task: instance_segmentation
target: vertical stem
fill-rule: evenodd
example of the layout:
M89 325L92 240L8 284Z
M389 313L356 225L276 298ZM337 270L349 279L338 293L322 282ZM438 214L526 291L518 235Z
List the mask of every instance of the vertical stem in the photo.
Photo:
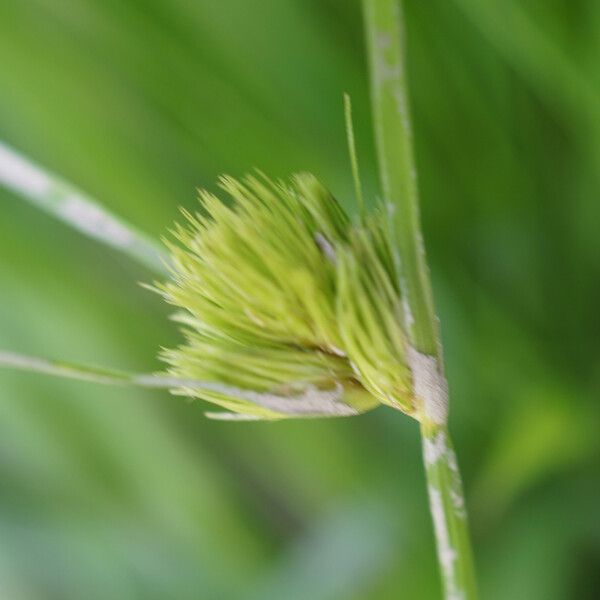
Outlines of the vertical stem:
M402 292L406 299L404 310L405 327L414 347L421 352L431 355L438 355L438 334L431 289L421 233L416 170L413 152L412 133L407 92L402 29L401 8L398 0L363 0L371 79L371 93L377 153L383 196L391 217L392 234L397 248L396 261Z
M416 416L420 422L428 490L445 596L446 600L472 600L476 597L474 568L459 470L447 428L448 394L443 365L440 339L421 231L418 191L407 90L403 40L403 17L399 0L363 0L369 61L374 127L383 197L390 215L391 234L395 249L395 262L403 299L403 323L408 339L407 357L412 374Z
M456 458L446 426L437 426L429 427L422 424L421 429L424 460L430 505L437 545L437 552L444 590L444 597L448 600L471 600L476 598L475 570L469 536L467 518L461 479Z

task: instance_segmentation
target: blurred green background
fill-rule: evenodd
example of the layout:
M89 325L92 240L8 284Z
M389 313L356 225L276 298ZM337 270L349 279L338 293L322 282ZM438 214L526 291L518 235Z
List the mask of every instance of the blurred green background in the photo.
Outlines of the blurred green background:
M406 2L411 92L425 234L442 325L452 398L451 424L464 473L483 599L593 600L600 595L600 343L600 2L593 0L413 0ZM5 371L0 372L0 597L4 600L71 599L362 600L439 598L439 586L415 422L384 408L357 419L266 424L225 424L204 420L201 406L159 392L120 390ZM346 0L3 0L0 4L0 138L91 193L118 214L158 237L178 216L178 206L195 207L195 186L210 187L221 171L237 176L256 166L276 177L300 170L314 171L352 211L352 185L343 129L342 92L352 94L363 178L372 198L377 194L360 6ZM136 284L154 277L125 258L81 236L0 189L0 348L136 370L157 369L156 349L180 339L161 300Z

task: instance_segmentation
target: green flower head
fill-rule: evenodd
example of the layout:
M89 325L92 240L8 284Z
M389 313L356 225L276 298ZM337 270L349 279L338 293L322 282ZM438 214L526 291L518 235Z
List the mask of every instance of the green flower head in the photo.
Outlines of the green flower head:
M276 419L301 416L337 416L357 414L384 403L410 414L415 412L406 357L407 348L401 320L401 297L384 213L378 212L359 224L352 224L334 197L311 174L298 174L288 182L274 182L262 175L246 176L241 182L227 176L220 179L220 188L232 199L228 205L207 191L200 191L203 214L183 212L187 224L175 226L174 242L166 241L170 251L172 280L155 286L168 302L180 309L174 318L183 324L184 343L177 348L163 351L161 358L168 363L170 374L180 379L213 383L211 388L181 387L177 392L208 401L232 411L211 416Z

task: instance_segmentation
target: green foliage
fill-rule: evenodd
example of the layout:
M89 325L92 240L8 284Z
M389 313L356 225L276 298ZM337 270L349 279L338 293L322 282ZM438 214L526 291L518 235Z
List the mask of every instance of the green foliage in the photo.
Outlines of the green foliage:
M483 599L596 600L600 557L598 406L600 271L599 201L600 5L597 1L433 0L406 3L410 88L425 237L442 328L452 403L450 424L461 459L477 549ZM335 600L440 599L432 537L419 477L419 444L412 420L378 409L358 418L222 426L202 418L200 402L190 406L161 392L101 387L2 371L0 383L0 596L13 600L85 600L300 598ZM0 122L3 140L92 194L114 212L156 237L177 217L177 206L196 207L195 186L208 187L223 170L237 176L257 165L276 178L301 169L316 173L352 215L352 190L341 113L342 93L351 93L366 204L372 206L377 196L359 3L345 0L178 1L4 0L0 3ZM134 284L151 277L129 260L78 235L2 190L0 194L0 348L140 371L155 366L156 347L175 347L180 339L160 298Z

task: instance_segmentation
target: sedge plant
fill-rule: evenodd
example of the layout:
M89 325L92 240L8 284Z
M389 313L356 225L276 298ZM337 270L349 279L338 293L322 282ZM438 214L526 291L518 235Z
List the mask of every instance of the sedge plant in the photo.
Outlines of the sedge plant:
M446 600L474 600L475 580L460 474L448 431L448 388L444 372L441 346L420 226L417 183L412 144L404 59L401 8L397 0L363 0L374 125L383 200L370 214L366 214L356 154L349 99L345 99L350 159L360 214L353 221L325 186L309 173L300 173L284 181L274 181L258 171L239 180L224 175L218 185L228 201L201 190L201 209L193 214L183 210L183 222L174 227L161 246L111 214L78 189L43 170L8 147L0 144L0 183L74 227L128 254L161 276L149 287L176 308L174 318L180 325L184 339L178 347L159 353L166 366L163 373L137 374L54 361L0 351L0 365L108 384L163 388L210 403L221 410L205 413L211 418L227 420L267 420L353 416L385 404L414 418L420 425L429 497Z

